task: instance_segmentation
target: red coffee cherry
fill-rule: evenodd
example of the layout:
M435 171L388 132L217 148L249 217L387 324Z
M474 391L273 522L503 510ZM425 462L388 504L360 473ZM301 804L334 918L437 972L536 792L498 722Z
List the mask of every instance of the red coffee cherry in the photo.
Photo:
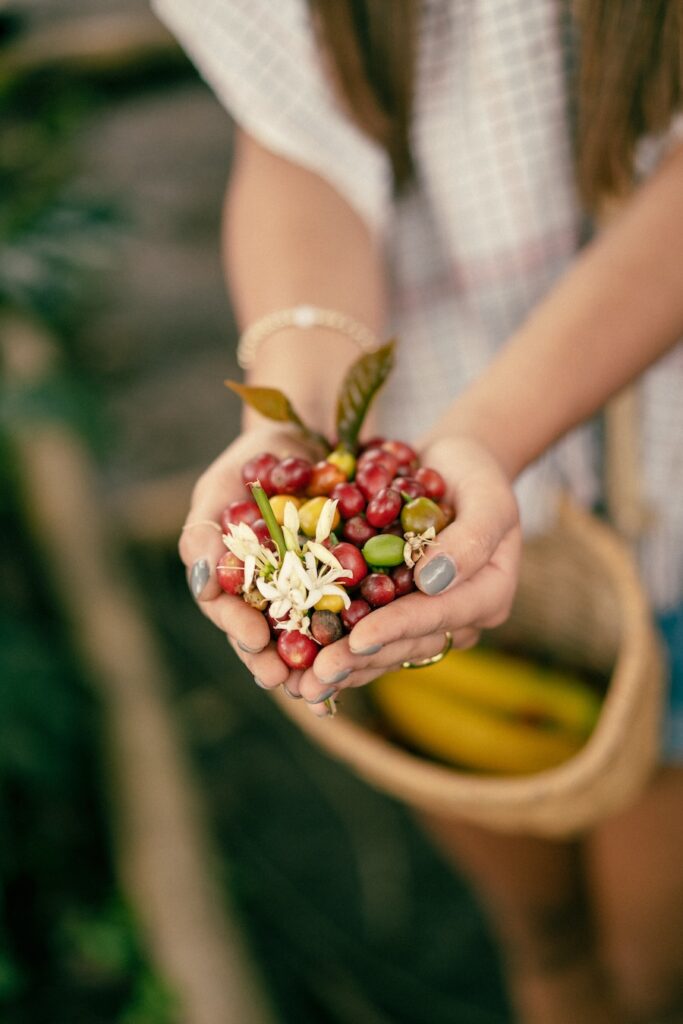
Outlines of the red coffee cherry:
M378 462L371 461L366 463L357 470L355 481L356 484L368 501L381 490L390 486L391 482L394 477L394 473L389 471L385 466Z
M390 574L396 589L396 598L404 596L415 589L414 578L414 569L404 564L393 569Z
M256 503L253 500L245 499L231 502L228 506L225 507L220 514L220 523L224 533L230 533L227 527L231 524L245 523L251 527L255 521L261 518L261 513Z
M438 502L446 494L446 482L439 472L430 467L419 467L415 473L415 479L421 483L425 489L426 496Z
M371 463L376 463L382 465L389 471L392 476L396 475L399 465L398 460L390 452L386 451L382 448L368 449L359 457L356 468L356 472L361 468Z
M358 547L362 547L371 537L376 535L377 530L368 523L364 515L356 515L347 520L343 525L342 533L345 539Z
M293 495L299 493L305 492L311 480L313 467L309 461L298 457L288 457L279 462L272 470L270 474L271 483L277 493Z
M217 580L221 588L227 593L235 595L241 594L243 590L244 580L244 564L234 553L227 551L219 560L216 569L216 574Z
M396 477L392 483L392 487L399 491L403 495L407 495L408 499L412 499L424 496L426 496L426 490L423 484L414 477Z
M305 670L312 665L320 648L313 639L295 630L290 631L280 631L277 642L277 649L281 659L292 669Z
M366 511L367 520L373 526L379 528L386 527L398 517L403 503L401 495L398 491L390 487L381 489L369 502Z
M362 597L373 607L379 607L387 604L394 600L396 596L396 588L394 582L389 575L378 573L372 573L363 580L360 588Z
M360 598L351 601L350 606L341 612L341 618L343 623L347 630L351 631L356 624L364 617L371 612L371 608L366 600Z
M360 489L353 483L346 482L337 484L332 491L330 495L331 498L338 501L338 509L341 515L344 519L348 519L357 514L363 511L366 505L366 501Z
M350 570L353 574L351 578L347 577L339 581L346 588L351 589L357 586L368 574L368 566L360 550L352 543L346 543L342 542L332 548L332 553L338 560L344 569Z
M243 466L241 471L243 482L247 486L258 479L268 496L277 492L270 481L270 474L273 468L277 465L279 461L278 457L271 453L267 452L263 452L249 460Z
M414 449L406 443L395 440L385 440L381 447L386 451L390 452L396 459L399 466L410 466L415 469L419 464L418 456Z

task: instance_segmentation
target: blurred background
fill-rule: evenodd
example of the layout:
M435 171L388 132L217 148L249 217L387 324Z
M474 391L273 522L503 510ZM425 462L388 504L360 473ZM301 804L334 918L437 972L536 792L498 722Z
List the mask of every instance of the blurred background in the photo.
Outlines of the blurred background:
M6 1024L501 1024L508 1018L494 945L471 895L427 843L403 809L378 795L309 745L241 668L222 637L194 609L175 548L193 480L237 432L239 409L221 382L237 375L234 328L219 261L220 209L232 151L229 119L142 0L9 0L0 6L0 567L0 1019Z

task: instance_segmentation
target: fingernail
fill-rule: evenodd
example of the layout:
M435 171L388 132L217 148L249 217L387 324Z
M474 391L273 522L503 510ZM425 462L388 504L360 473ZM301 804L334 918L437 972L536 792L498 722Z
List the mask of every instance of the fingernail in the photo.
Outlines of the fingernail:
M335 694L336 690L335 686L331 686L325 690L315 698L311 700L307 699L307 703L312 704L318 704L322 703L327 700Z
M266 687L264 683L261 681L255 676L253 678L256 685L265 690L269 689L269 687Z
M203 591L210 577L210 567L207 559L199 559L193 563L190 575L189 585L194 598L198 599Z
M352 654L356 655L365 656L369 656L379 652L383 646L380 642L363 649L350 648Z
M349 676L351 672L350 668L342 669L332 676L328 677L319 677L322 682L328 684L338 684Z
M244 652L252 654L258 653L262 651L264 647L251 647L239 640L237 642L237 646Z
M283 685L283 689L287 696L292 699L297 700L302 699L302 694L296 694L290 691L287 687Z
M418 577L418 585L421 590L428 595L434 595L440 593L452 582L456 575L456 567L452 560L444 555L438 555L430 560Z

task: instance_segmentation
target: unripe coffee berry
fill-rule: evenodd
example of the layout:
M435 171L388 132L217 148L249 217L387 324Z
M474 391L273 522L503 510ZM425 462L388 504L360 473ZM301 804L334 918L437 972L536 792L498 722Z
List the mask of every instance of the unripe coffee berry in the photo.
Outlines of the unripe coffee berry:
M362 555L368 564L382 568L387 568L399 565L404 562L404 552L405 542L403 538L390 534L380 534L367 541L362 550Z

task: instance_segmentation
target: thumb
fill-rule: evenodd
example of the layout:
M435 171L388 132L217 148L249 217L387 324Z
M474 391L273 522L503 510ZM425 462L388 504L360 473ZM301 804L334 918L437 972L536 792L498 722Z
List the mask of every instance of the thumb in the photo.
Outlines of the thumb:
M429 548L419 563L415 576L416 586L424 593L431 596L443 593L455 585L471 578L492 560L501 542L518 521L517 505L512 491L507 483L486 481L479 482L470 478L467 489L456 495L457 516L454 522L439 533L435 545Z

